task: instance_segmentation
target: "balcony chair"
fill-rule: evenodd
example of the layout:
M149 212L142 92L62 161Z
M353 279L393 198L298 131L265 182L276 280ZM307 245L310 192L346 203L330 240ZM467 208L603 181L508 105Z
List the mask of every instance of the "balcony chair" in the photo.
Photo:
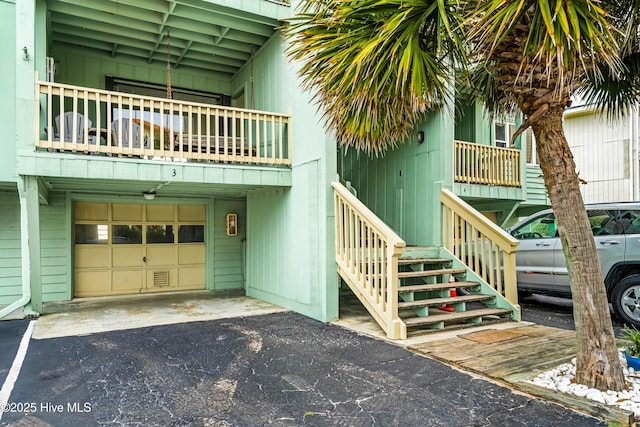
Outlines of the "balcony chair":
M111 127L114 140L114 145L125 147L129 147L129 127L132 126L132 148L141 148L142 133L140 125L130 119L124 118L113 120ZM150 141L145 141L145 148L150 149L151 147ZM120 132L120 127L122 132L122 140L119 142Z
M84 143L84 129L93 127L90 119L86 118L82 114L69 111L64 113L63 115L59 115L55 118L56 128L56 132L53 138L54 141L60 141L60 136L61 120L63 117L64 123L64 142L69 142ZM76 137L74 141L73 137L73 130L74 114L76 118ZM89 143L95 143L94 139L90 136Z

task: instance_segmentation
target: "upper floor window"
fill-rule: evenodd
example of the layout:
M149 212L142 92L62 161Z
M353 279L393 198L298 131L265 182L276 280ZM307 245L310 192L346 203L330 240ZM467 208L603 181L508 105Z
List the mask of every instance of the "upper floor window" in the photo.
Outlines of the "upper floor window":
M523 139L526 155L526 160L527 164L539 164L537 157L535 136L531 127L529 127L522 135L522 141Z
M505 148L509 146L512 135L515 133L515 124L510 122L494 122L494 145L497 147L501 147Z

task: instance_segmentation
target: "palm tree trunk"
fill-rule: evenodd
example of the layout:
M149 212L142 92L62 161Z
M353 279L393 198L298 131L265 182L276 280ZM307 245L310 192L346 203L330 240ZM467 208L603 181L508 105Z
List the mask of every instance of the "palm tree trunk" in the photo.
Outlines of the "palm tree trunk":
M601 270L591 229L579 187L579 181L573 157L564 134L562 120L564 106L551 106L532 126L536 139L537 151L546 186L557 222L559 234L566 259L573 301L573 308L577 339L577 365L575 382L599 389L619 391L625 389L625 382L615 342L607 298Z

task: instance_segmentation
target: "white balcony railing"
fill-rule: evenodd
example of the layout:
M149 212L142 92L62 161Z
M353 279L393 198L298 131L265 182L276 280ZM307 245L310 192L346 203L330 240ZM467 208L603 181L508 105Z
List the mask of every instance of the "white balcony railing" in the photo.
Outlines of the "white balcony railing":
M37 134L36 147L43 149L79 153L134 157L149 159L218 162L260 165L291 166L290 115L260 111L128 94L49 82L36 82L36 124ZM40 117L41 109L45 114Z
M522 187L522 176L520 155L520 150L490 146L462 141L455 141L454 162L454 181L463 183L512 187Z

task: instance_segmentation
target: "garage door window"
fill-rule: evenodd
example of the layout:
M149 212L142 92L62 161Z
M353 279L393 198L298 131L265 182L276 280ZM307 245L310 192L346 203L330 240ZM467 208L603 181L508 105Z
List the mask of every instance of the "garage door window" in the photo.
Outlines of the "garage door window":
M147 225L146 236L146 241L148 244L169 243L174 244L174 234L172 225Z
M204 225L180 225L178 233L178 243L204 243Z
M112 244L142 244L142 225L112 225Z
M108 244L108 224L75 224L75 244Z

